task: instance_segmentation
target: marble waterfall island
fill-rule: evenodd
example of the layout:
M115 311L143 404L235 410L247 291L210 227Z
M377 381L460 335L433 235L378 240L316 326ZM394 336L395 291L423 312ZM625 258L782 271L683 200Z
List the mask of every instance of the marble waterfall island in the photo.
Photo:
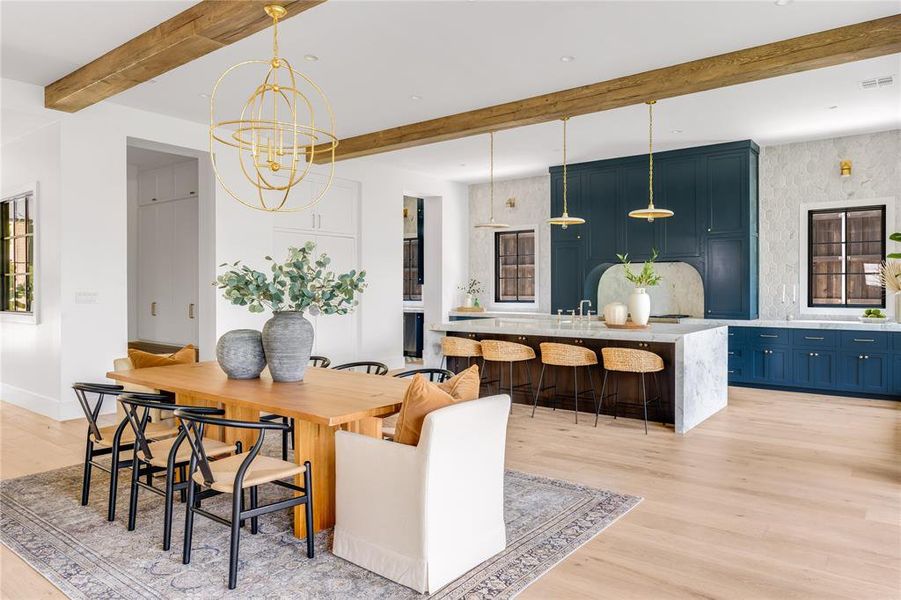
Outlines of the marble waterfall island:
M653 403L649 408L649 418L672 423L677 433L685 433L725 407L727 403L728 328L718 324L694 323L652 323L648 329L640 330L609 329L601 321L582 321L570 317L516 318L503 317L447 322L431 326L431 330L474 339L497 339L532 345L540 358L539 345L542 341L576 344L595 350L600 358L602 347L625 347L652 351L663 357L665 368L660 378L663 407L662 414L653 414ZM638 375L621 374L619 387L620 397L620 417L634 417L640 414L627 412L638 407ZM560 372L558 398L564 409L573 409L571 375ZM537 359L530 365L532 381L537 384L541 361ZM594 385L600 400L602 374L596 371ZM602 402L602 414L612 414L612 402ZM517 393L514 401L531 403L523 394ZM582 399L579 407L585 410L591 401ZM523 375L516 375L518 384L524 382ZM549 405L550 400L543 397L540 403ZM495 371L489 370L489 377L495 377ZM652 381L648 381L650 394L653 387Z

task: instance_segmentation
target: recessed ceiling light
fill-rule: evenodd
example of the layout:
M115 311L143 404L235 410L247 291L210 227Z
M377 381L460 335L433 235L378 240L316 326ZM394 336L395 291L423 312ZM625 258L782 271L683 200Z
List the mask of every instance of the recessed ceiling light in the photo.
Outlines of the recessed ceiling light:
M778 6L785 6L791 3L794 0L774 0L774 4Z
M315 62L319 60L319 57L315 55L311 54L306 54L304 57L305 60L311 62Z
M458 166L463 167L467 166L467 164L465 163L460 163L460 165Z
M205 93L200 93L199 96L200 97L204 99L208 99L209 98L209 94Z
M828 110L834 110L838 108L838 105L832 105L827 107Z
M684 130L680 129L674 129L670 131L674 134L680 134L684 132Z
M565 55L560 57L560 61L563 62L571 62L575 60L575 56Z
M410 100L414 101L418 101L422 99L422 97L418 95L411 95L410 98Z

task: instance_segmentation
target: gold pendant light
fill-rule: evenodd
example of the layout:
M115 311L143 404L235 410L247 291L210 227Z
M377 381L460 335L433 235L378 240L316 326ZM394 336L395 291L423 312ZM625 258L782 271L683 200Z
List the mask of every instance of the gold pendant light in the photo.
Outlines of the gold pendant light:
M568 214L567 193L567 157L566 159L567 145L566 130L567 126L568 116L562 117L563 127L563 211L561 216L549 218L546 222L552 225L559 225L562 229L566 229L571 225L585 224L585 220L577 217L573 217Z
M645 102L648 106L649 122L649 203L647 208L634 210L628 213L629 217L641 219L645 219L649 222L653 222L657 218L666 218L674 216L673 211L663 208L658 208L654 206L653 197L653 106L656 101L652 100Z
M509 227L509 225L495 222L493 210L494 202L493 158L494 154L494 132L490 132L490 198L489 202L490 212L490 216L489 221L477 224L473 227L477 228L500 229Z
M332 108L321 88L308 77L294 70L286 59L279 56L277 22L288 13L282 5L270 4L263 9L273 20L273 54L270 60L247 60L229 67L217 80L210 97L210 151L213 169L219 182L232 197L248 207L269 212L293 212L314 206L329 188L333 177L335 149L338 145ZM244 81L243 73L228 77L234 71L258 65L266 66L262 81L248 96L238 89L222 88L227 96L248 97L237 118L232 115L223 120L216 120L216 95L223 82ZM304 195L303 200L294 204L288 203L292 190L313 172L310 167L318 160L328 159L328 174L322 173L324 181L316 180L314 191ZM236 161L217 161L217 149L222 150L222 159L234 148ZM228 182L225 174L244 174ZM322 120L323 111L327 118Z

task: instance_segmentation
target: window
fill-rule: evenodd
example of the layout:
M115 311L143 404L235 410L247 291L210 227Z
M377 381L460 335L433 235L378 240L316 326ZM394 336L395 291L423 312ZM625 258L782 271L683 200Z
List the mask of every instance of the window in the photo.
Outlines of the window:
M404 275L403 292L403 300L408 301L422 301L422 284L420 264L421 257L420 248L420 238L411 238L409 239L404 239L404 246L403 271Z
M29 192L23 195L6 199L0 202L0 254L2 254L2 303L0 311L27 314L31 313L34 295L34 223L35 207L33 194Z
M857 307L885 307L885 295L879 279L879 267L886 254L885 224L886 215L884 206L834 210L817 210L808 212L808 307L852 308Z
M535 231L530 229L525 231L501 232L496 233L495 240L496 269L495 276L495 302L519 302L530 303L535 302Z

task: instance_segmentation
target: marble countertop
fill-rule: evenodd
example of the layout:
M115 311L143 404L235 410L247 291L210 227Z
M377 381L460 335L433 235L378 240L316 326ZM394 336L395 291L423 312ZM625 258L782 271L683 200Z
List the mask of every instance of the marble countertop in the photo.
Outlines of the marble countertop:
M857 320L828 320L806 319L784 320L761 319L747 320L725 319L682 318L679 325L735 326L750 327L765 327L811 329L827 329L901 332L901 324L889 321L884 323L864 323ZM492 311L488 311L481 313L450 311L450 316L465 317L475 317L489 319L530 319L542 321L557 321L557 316L534 312ZM597 316L593 316L591 322L594 327L601 323ZM652 330L668 323L652 323ZM572 318L568 314L563 316L564 321Z
M523 316L515 314L511 316L506 315L499 318L484 318L435 324L430 327L431 331L470 333L484 333L502 335L518 335L572 338L605 339L632 341L674 343L684 337L695 333L723 327L721 324L708 323L701 319L694 323L652 323L648 329L638 330L614 329L607 328L602 322L596 320L589 322L573 322L568 316L561 319L544 315Z

